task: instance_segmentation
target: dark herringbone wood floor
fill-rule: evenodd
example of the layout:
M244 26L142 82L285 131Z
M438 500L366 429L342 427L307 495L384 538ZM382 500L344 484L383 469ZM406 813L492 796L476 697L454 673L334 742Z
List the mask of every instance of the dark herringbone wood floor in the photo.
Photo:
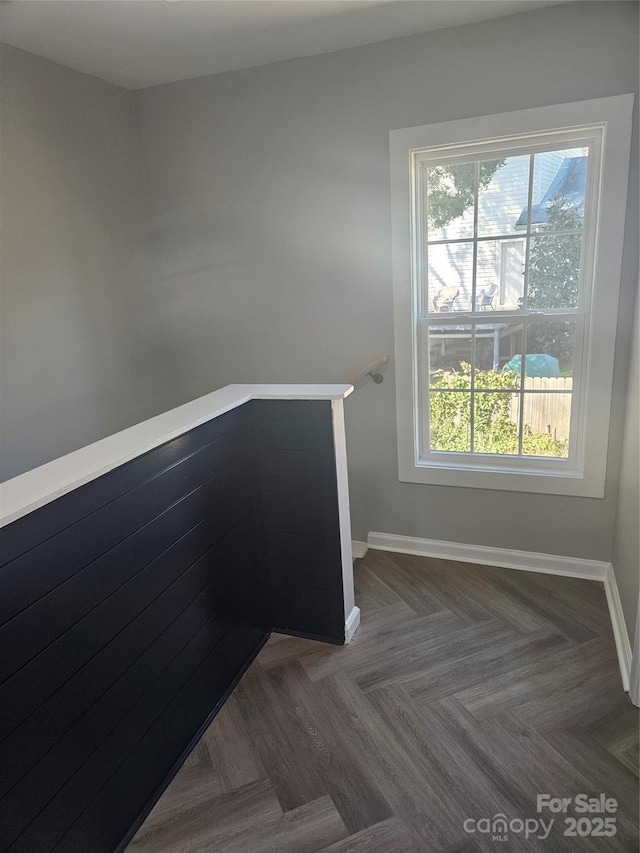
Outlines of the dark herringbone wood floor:
M344 648L278 635L272 637L127 849L132 853L412 853L419 851L466 853L479 850L630 851L638 850L638 714L623 693L603 588L592 582L373 551L356 565L357 595L364 620L353 644ZM463 821L504 814L510 819L536 818L536 793L564 797L605 794L619 801L614 837L564 837L564 815L558 815L546 841L509 831L507 841L493 841L490 835L464 832Z

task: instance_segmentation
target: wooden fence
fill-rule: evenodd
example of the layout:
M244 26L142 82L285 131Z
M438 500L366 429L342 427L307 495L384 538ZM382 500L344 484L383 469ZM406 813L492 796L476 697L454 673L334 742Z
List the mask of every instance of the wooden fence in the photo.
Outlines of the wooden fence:
M528 424L533 434L548 433L559 440L568 440L570 426L572 378L568 377L552 378L526 377L524 387L525 391L544 392L540 393L525 394L524 403L524 423ZM512 395L510 418L517 423L519 414L519 395Z

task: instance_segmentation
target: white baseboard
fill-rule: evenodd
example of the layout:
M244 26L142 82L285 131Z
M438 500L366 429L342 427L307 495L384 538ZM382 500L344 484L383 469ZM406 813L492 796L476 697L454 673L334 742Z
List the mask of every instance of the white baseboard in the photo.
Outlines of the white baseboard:
M632 651L615 576L613 567L610 563L604 582L604 586L608 604L624 690L628 692L630 687L630 682Z
M637 614L632 653L632 659L630 677L629 695L632 702L635 706L640 707L640 606Z
M426 539L374 532L370 532L366 541L371 549L385 550L431 557L542 573L576 577L584 579L604 581L610 564L599 561L538 553Z
M360 558L364 557L368 549L367 543L362 541L352 540L352 554L354 560Z
M360 624L360 609L356 606L354 606L346 620L345 625L345 643L350 643L354 636Z
M621 674L623 689L628 693L630 686L632 652L612 563L539 553L473 545L374 532L369 532L367 539L370 549L390 551L506 568L599 581L604 584ZM636 690L638 696L630 696L636 705L640 700L640 686Z

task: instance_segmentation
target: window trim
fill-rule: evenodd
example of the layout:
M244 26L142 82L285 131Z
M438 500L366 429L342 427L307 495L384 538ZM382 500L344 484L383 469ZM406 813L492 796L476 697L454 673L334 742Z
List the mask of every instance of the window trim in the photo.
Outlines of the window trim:
M505 158L524 155L529 158L529 198L527 209L532 208L531 195L534 170L534 156L541 152L563 148L587 147L589 151L587 190L582 238L581 286L578 295L578 303L574 308L550 309L543 311L501 311L497 313L501 321L521 324L529 328L537 322L573 322L575 327L575 352L572 400L572 414L568 458L524 457L520 455L482 455L474 452L443 456L441 452L429 450L428 443L429 423L418 423L420 417L414 412L415 427L416 465L432 467L442 465L460 470L481 468L499 473L506 471L528 474L561 475L574 476L582 471L585 443L580 428L583 402L587 389L585 333L589 326L588 317L593 289L592 260L595 250L604 127L601 122L593 125L492 140L491 145L471 143L461 145L457 162L476 162L478 155ZM439 316L425 312L426 279L425 250L435 242L423 239L424 229L423 212L425 204L424 186L421 176L423 168L433 162L452 162L450 145L439 155L439 149L411 151L411 190L413 263L412 271L416 346L414 357L416 363L424 363L428 345L428 327L448 325L453 315L458 318L458 325L485 323L487 317L474 310ZM433 392L419 378L421 366L415 369L414 399L419 400L419 410L426 411L426 402ZM549 235L547 231L535 232L528 214L526 227L520 236L525 242L525 254L532 240ZM485 241L501 239L502 235L479 236L475 234L455 241L475 245ZM522 414L524 388L518 392L520 410ZM519 422L519 442L522 437L523 423ZM470 421L473 429L473 407Z
M390 131L394 320L399 479L408 482L595 497L604 495L618 304L627 195L632 113L634 96L628 94ZM522 456L496 465L496 457L483 457L431 460L427 463L419 461L416 358L420 346L415 288L412 279L416 248L413 244L413 163L416 152L429 148L476 144L478 152L505 137L526 136L529 144L532 136L602 126L602 146L599 175L600 197L595 219L594 287L585 315L590 329L584 362L587 380L581 398L578 428L583 431L583 457L568 465L565 460L536 461L536 466L522 465Z

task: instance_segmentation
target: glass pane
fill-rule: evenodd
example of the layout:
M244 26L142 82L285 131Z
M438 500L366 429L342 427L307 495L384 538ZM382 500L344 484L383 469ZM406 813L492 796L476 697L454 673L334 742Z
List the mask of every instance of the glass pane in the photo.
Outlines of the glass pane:
M482 391L474 394L474 435L473 450L477 453L487 453L505 455L513 455L518 454L519 434L519 395L498 391Z
M525 369L525 378L546 378L551 379L572 377L574 368L575 330L575 323L566 321L544 321L527 324L527 353Z
M454 326L431 326L429 330L429 375L430 387L444 387L451 388L456 387L469 388L472 357L472 348L471 327L468 325Z
M528 309L576 308L578 304L582 234L568 235L538 236L531 238L527 294Z
M521 308L524 288L525 238L519 238L514 240L491 240L478 242L476 284L476 311L489 312L503 310L513 311Z
M467 164L429 166L426 171L427 195L427 214L428 240L446 240L473 237L474 228L475 163Z
M539 391L539 393L524 393L523 455L567 458L569 447L569 436L572 396L570 392L573 379L561 377L560 379L527 379L525 386Z
M428 246L427 289L428 313L449 313L453 311L469 311L471 302L473 266L473 243L464 243L442 244Z
M530 166L530 155L521 155L499 160L483 161L479 163L478 232L478 236L507 235L520 233L526 231L526 211L528 199L528 189Z
M430 395L430 450L456 452L470 452L470 392L442 391L432 391ZM445 380L442 385L446 385L449 380ZM456 381L452 374L451 381Z
M543 321L527 324L527 353L525 365L523 448L523 454L547 457L567 457L570 424L575 342L575 323L566 321Z
M588 148L578 148L544 152L535 155L533 181L531 226L533 231L561 231L581 229L583 225L586 187Z
M522 374L520 370L523 339L523 323L479 323L476 328L475 373L475 388L502 389L519 388Z

